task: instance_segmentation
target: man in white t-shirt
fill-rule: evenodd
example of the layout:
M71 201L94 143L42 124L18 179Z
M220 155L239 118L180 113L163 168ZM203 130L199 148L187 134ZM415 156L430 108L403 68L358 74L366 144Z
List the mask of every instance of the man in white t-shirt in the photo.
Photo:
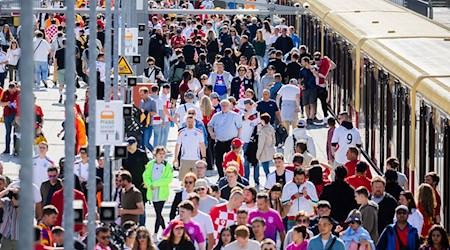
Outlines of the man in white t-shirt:
M162 144L161 140L164 126L167 126L165 119L164 105L162 100L160 96L159 95L159 86L155 85L151 87L151 91L150 98L152 98L156 103L156 108L157 112L156 113L153 117L153 128L154 138L153 145L154 147L161 146Z
M41 184L48 179L47 170L50 167L54 166L54 162L45 154L48 152L48 144L45 142L40 142L38 146L39 150L39 153L35 156L33 158L33 184L35 184L39 189L41 185Z
M356 146L360 148L362 144L360 135L358 129L354 128L352 123L349 121L349 117L347 112L341 112L338 117L338 119L340 126L335 129L331 142L332 147L332 151L335 158L334 167L343 166L347 161L346 154L350 146Z
M195 98L194 94L191 92L185 92L184 96L186 103L181 105L177 108L175 112L174 121L178 128L180 128L180 126L183 122L186 114L187 112L190 108L194 108L196 111L196 116L195 118L200 121L202 121L203 117L202 118L202 113L199 107L194 104Z
M289 84L281 87L278 92L276 99L277 104L280 109L282 122L283 125L289 133L290 128L291 124L294 130L298 120L298 115L300 104L300 90L298 86L297 87L298 81L295 79L290 79ZM281 100L281 105L279 104Z
M206 161L206 148L204 142L204 136L202 131L194 127L195 121L195 117L189 114L186 118L186 124L188 126L184 128L179 131L174 155L175 157L173 162L174 166L179 166L179 178L181 181L188 172L194 172L196 160L197 161L201 159ZM179 155L181 151L181 155Z
M244 102L244 107L245 109L243 113L242 124L242 129L240 138L244 143L243 148L244 160L244 177L249 180L250 174L250 162L248 162L245 152L246 152L248 146L254 130L260 121L259 113L256 109L255 103L250 99L246 99Z
M48 56L51 51L51 46L47 41L43 39L44 35L41 31L35 31L35 38L33 42L34 55L35 75L35 80L36 88L39 88L41 80L46 88L47 84L46 82L48 78L49 71L48 60Z
M213 248L215 239L214 230L214 229L211 217L207 214L203 212L199 211L199 204L200 196L196 193L190 193L188 197L188 200L192 202L194 206L194 209L192 213L191 218L192 220L200 225L202 233L204 237L207 241L207 250L211 250Z
M87 147L81 147L79 152L80 156L80 160L76 161L73 168L75 174L78 178L81 184L87 181L89 177L89 171L88 152Z

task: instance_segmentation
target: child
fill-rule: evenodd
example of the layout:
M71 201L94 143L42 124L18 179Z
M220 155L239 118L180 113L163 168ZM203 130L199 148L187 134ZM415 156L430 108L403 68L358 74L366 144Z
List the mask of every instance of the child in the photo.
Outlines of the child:
M34 150L35 154L37 154L39 153L38 149L38 145L42 142L47 142L47 140L44 135L42 131L42 127L40 123L36 123L35 128L35 133Z
M349 227L341 234L341 238L344 242L345 246L345 249L354 250L362 250L375 249L374 244L368 231L361 226L362 221L361 220L361 213L357 209L353 209L349 214L345 222L349 224Z
M289 244L286 248L286 250L306 250L308 247L308 241L305 239L308 237L307 228L303 225L298 225L293 227L293 232L292 236L293 242Z

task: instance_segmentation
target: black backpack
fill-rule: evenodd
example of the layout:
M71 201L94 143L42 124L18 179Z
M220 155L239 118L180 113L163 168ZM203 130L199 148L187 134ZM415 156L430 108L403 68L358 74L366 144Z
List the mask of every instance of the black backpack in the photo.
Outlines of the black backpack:
M285 127L280 124L276 127L275 131L276 141L276 146L279 147L283 146L287 137L288 137L288 133Z

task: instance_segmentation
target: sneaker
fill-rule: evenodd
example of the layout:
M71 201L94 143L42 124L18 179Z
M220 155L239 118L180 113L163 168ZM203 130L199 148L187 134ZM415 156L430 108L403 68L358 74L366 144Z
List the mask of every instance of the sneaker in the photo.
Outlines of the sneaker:
M13 155L15 157L17 157L19 155L18 152L14 152Z
M10 154L10 151L6 150L3 152L1 153L3 154Z
M46 89L47 88L48 88L47 82L43 80L42 81L42 82Z
M159 241L157 234L153 234L153 242L158 243L156 242L160 242Z
M323 123L324 122L320 120L316 117L314 117L313 122L314 124L318 125L322 125Z
M61 94L58 102L60 105L62 102L62 100L63 98Z
M313 123L313 119L307 119L307 124L310 125Z

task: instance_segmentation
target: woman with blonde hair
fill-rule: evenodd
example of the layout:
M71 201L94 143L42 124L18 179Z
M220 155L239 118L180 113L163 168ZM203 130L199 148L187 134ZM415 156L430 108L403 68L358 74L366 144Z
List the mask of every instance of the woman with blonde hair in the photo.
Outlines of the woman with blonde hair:
M207 60L209 63L213 63L215 59L215 55L219 54L219 44L214 31L213 30L209 30L209 31L207 34L207 39L206 48L208 52L207 55Z
M418 187L417 198L417 203L419 212L423 215L424 223L420 234L421 238L426 239L428 235L428 232L435 222L436 214L439 211L436 211L436 200L433 188L429 184L423 183Z
M253 41L252 40L252 45L254 46L256 58L257 58L259 66L262 67L264 66L264 59L266 52L266 41L264 40L263 33L261 29L259 29L256 31L256 35Z
M150 236L150 232L147 230L145 226L140 226L136 231L136 240L133 246L133 250L156 250L157 248L152 240Z
M203 122L206 127L214 114L214 109L212 106L212 104L210 98L207 96L203 96L200 101L200 109L202 113L203 118Z

